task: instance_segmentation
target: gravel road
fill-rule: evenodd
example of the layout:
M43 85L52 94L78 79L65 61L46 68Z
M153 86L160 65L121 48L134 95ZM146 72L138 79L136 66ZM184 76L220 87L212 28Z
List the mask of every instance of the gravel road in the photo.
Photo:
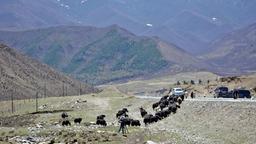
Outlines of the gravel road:
M198 98L193 99L189 98L184 100L189 101L206 101L204 102L210 101L208 102L212 101L215 102L219 101L224 102L256 102L256 99L252 98L253 99L247 99L239 98L241 99L225 98L214 98L204 97L200 97ZM142 95L135 95L136 98L147 99L160 99L161 97L154 96Z

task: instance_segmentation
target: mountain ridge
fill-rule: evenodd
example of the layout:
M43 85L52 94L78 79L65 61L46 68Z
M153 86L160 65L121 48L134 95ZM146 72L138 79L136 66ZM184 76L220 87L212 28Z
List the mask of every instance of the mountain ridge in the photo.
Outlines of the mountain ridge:
M185 70L188 68L199 69L198 64L199 60L189 54L182 49L173 44L165 42L156 37L137 36L123 28L116 25L103 28L92 27L74 26L66 26L46 28L44 29L14 32L0 31L0 42L4 42L14 47L28 55L38 59L43 62L65 73L71 74L79 79L87 80L93 83L104 82L108 82L112 80L141 76L168 70L167 69L177 68L172 72Z
M1 12L0 13L0 29L4 30L8 29L21 30L43 27L49 27L59 25L91 25L99 27L105 27L113 24L117 24L134 33L137 35L157 36L166 41L173 43L194 55L204 54L208 49L208 43L217 38L221 37L227 33L242 27L244 27L256 21L255 11L256 1L251 1L235 0L231 1L211 0L204 0L206 1L196 0L192 1L186 0L168 0L156 1L140 0L142 1L133 0L125 1L121 0L117 1L113 0L92 0L84 1L76 0L72 1L66 0L50 0L46 1L42 0L1 0L0 5Z
M230 67L231 71L239 73L244 72L249 72L254 71L256 67L255 63L256 59L256 23L240 29L228 34L223 37L216 40L211 44L211 50L207 54L202 56L201 58L216 66L221 67L222 69L226 67Z

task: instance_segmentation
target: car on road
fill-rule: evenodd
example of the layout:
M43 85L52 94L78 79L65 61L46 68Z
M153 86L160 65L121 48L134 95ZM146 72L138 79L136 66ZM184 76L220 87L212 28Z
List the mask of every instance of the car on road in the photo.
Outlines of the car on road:
M229 93L228 88L229 87L222 86L221 87L217 87L214 91L214 98L220 98L218 97L228 98L229 97L228 93L229 95L228 91Z
M173 88L170 93L170 95L179 96L183 96L184 98L185 92L182 88Z
M228 95L229 95L230 98L235 98L233 99L242 98L251 98L252 97L250 91L249 90L241 89L233 89L235 90L231 90Z

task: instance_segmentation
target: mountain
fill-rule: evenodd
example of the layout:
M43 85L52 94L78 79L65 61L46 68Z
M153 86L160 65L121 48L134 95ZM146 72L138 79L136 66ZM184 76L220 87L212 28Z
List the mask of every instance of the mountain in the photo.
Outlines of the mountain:
M204 66L201 62L173 44L162 41L156 37L145 37L137 36L130 32L116 25L113 25L108 27L102 28L78 26L65 26L17 32L9 31L0 31L0 41L18 49L20 51L65 73L73 75L75 78L92 83L96 84L108 82L116 80L122 80L130 78L147 76L157 74L165 71L166 73L185 71L198 69Z
M230 68L231 72L235 73L248 72L255 71L256 67L255 60L256 62L256 24L252 24L252 25L246 27L228 34L221 38L211 43L211 51L202 57L205 60L213 64L218 67L225 68L228 73L227 67Z
M60 25L90 25L100 27L105 27L111 25L116 24L138 35L152 36L156 36L168 42L173 43L189 52L193 54L201 54L208 51L208 43L215 39L223 36L227 33L248 25L256 21L256 8L255 10L256 1L252 0L181 0L123 0L52 0L1 0L0 5L0 29L5 30L21 30L42 27L46 27Z
M31 0L1 0L0 5L0 20L1 18L0 25L0 29L7 29L12 30L23 29L27 29L57 25L73 24L73 20L70 18L64 13L62 13L61 9L57 7L48 1L42 0L35 0L37 1Z
M75 95L82 94L94 92L97 92L98 90L88 85L81 83L78 81L64 75L54 70L48 66L40 63L12 49L5 45L0 44L0 100L10 100L12 94L14 97L14 99L35 98L36 93L39 92L39 97L48 96L62 96L64 91L64 95ZM79 90L81 87L81 91Z

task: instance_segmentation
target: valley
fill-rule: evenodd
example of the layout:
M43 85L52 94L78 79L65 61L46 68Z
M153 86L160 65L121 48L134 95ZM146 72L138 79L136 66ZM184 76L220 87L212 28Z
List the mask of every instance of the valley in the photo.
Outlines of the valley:
M0 144L255 144L256 140L256 16L256 1L249 0L156 0L40 0L0 0Z

